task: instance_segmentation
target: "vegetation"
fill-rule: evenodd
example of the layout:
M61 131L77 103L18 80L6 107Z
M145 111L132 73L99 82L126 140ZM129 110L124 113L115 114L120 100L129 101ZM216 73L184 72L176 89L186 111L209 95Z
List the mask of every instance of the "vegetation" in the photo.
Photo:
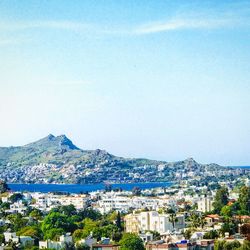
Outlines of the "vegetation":
M125 233L122 238L120 242L119 243L121 247L120 246L120 250L142 250L146 249L144 247L143 241L135 234L129 233Z
M221 209L226 205L227 205L228 201L228 191L226 187L221 187L221 188L217 190L215 197L215 200L213 205L214 207L214 209L216 213L220 213Z
M0 194L7 192L9 189L9 188L6 182L1 180L0 181Z

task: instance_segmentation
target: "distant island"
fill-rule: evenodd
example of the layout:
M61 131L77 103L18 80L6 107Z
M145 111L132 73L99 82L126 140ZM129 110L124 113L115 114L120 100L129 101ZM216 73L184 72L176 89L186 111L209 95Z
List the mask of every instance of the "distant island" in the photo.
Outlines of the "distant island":
M182 161L170 162L136 158L125 158L115 156L103 150L98 149L94 150L83 150L74 145L65 135L55 136L51 134L46 137L37 141L23 146L11 147L0 147L0 178L12 183L70 183L74 184L95 183L122 183L145 182L174 181L180 181L191 180L194 182L208 182L222 180L227 177L227 180L236 178L236 176L244 175L247 169L238 169L221 166L217 164L200 164L191 158Z

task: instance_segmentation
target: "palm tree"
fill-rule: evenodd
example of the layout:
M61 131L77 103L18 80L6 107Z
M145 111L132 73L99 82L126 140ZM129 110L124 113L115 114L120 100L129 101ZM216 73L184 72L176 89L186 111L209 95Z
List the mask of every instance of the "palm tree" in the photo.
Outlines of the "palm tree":
M172 211L170 214L169 220L172 224L173 228L173 232L175 228L175 223L177 220L175 211Z

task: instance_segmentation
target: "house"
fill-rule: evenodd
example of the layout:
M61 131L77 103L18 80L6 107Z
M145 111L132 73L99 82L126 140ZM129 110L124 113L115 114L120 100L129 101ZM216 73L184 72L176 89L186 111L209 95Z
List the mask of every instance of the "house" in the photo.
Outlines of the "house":
M150 212L145 212L137 213L126 215L124 219L125 223L125 228L126 232L137 233L139 233L143 231L156 231L162 234L164 233L182 229L185 227L185 220L184 215L178 214L175 217L173 222L172 223L171 215L167 214L160 214L156 211L148 211Z
M151 243L146 245L146 250L165 250L163 249L170 250L213 250L214 248L214 241L212 240L203 240L196 242L197 241L191 242L187 240L181 240L180 242L172 243L168 243L159 241L157 242Z
M153 234L149 232L145 232L147 233L143 233L139 234L139 236L143 241L144 242L148 242L153 241Z
M97 242L97 240L91 236L93 235L91 233L89 236L84 239L81 240L76 243L78 244L82 244L82 243L87 245L91 248L93 244L96 244Z
M204 197L202 198L197 202L198 206L198 211L205 213L205 212L209 212L213 210L213 202L212 198L208 197Z
M19 237L19 241L22 247L23 246L33 246L34 244L34 239L32 237L28 236L21 236Z
M96 244L92 246L92 250L119 250L119 245L107 244Z
M28 236L17 236L15 232L14 232L6 231L8 232L4 232L4 234L5 242L7 243L13 241L11 242L19 243L22 245L20 246L25 246L29 245L30 246L34 245L34 239L32 237Z
M11 232L9 229L6 233L5 231L4 234L5 242L10 242L10 241L14 242L19 243L19 238L16 234L15 232Z
M73 241L72 237L70 233L68 233L65 235L60 236L59 241L53 241L49 240L43 241L39 241L39 249L45 249L50 248L54 249L59 250L64 248L66 244L70 244L74 242Z
M163 249L170 250L195 250L196 248L196 244L194 243L190 243L190 242L186 240L182 240L182 241L174 243L168 243L162 242L164 243L158 242L157 242L146 245L146 250L165 250Z

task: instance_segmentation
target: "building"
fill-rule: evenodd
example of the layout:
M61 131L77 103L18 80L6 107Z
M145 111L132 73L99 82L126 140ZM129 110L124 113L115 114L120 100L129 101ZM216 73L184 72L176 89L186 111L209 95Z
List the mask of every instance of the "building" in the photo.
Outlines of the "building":
M198 211L205 213L205 212L209 212L213 210L213 202L212 198L208 197L204 197L198 201Z
M158 212L154 211L151 211L147 212L143 212L136 214L137 213L126 215L124 219L125 221L125 228L126 232L137 233L148 231L156 231L162 234L164 233L182 229L185 227L185 219L183 215L176 215L176 217L173 223L171 217L169 214L159 214Z
M65 235L60 236L60 237L59 241L53 241L49 240L43 241L39 241L39 249L53 249L58 250L62 249L68 244L74 243L71 235L69 234L71 233L68 233Z
M107 244L96 244L92 246L92 250L119 250L119 245Z

